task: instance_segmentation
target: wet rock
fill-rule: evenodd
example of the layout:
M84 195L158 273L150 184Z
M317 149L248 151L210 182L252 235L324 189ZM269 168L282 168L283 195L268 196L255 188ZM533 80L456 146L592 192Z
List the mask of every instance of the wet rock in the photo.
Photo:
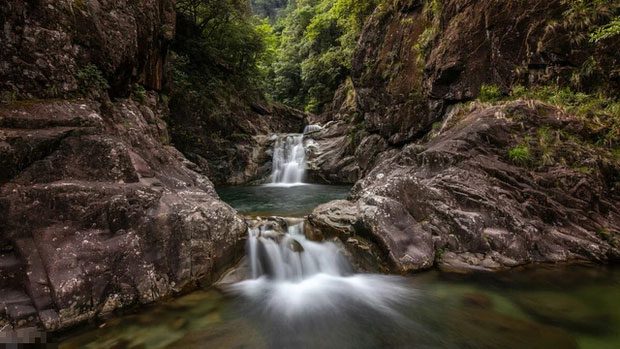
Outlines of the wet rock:
M298 253L304 252L304 249L302 245L296 240L292 238L288 238L290 239L287 239L287 247L292 251Z
M226 290L227 287L238 282L245 280L251 277L251 271L247 261L247 257L243 257L239 263L234 267L229 270L223 274L222 278L215 283L214 282L214 286L220 289Z
M393 266L396 271L403 273L428 268L433 265L434 253L432 238L430 234L420 229L420 227L398 202L377 196L356 204L346 201L335 201L318 207L308 218L308 223L312 226L311 231L320 231L323 235L328 234L339 237L345 241L355 234L368 238L380 246L388 260Z

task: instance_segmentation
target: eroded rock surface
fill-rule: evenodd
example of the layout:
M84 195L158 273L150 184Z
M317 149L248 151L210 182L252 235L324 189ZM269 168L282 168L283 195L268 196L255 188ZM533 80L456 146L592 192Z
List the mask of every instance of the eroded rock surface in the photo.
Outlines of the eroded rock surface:
M167 57L167 48L175 33L175 0L149 0L127 1L103 0L93 1L55 0L25 1L18 0L7 0L0 3L0 21L4 26L0 32L0 88L3 100L31 98L55 98L71 96L86 88L93 78L93 67L99 70L110 85L110 92L115 96L128 97L132 83L138 80L148 89L161 90L165 81L164 65Z
M221 268L242 255L246 226L233 209L219 200L209 180L188 168L192 166L177 150L161 143L166 137L166 130L153 94L150 105L139 105L132 101L121 101L105 106L89 101L28 102L0 108L1 157L4 161L0 199L2 258L11 262L1 267L15 270L2 284L2 301L7 309L20 308L7 313L9 320L20 326L23 319L36 323L39 318L48 331L63 328L117 308L154 301L195 285L196 281L214 279ZM5 298L8 293L22 295L15 301Z
M436 265L451 271L474 270L498 270L530 263L582 261L617 261L620 257L620 200L618 180L620 172L618 161L602 150L589 148L583 140L590 136L580 125L579 121L557 109L540 103L518 101L496 106L475 105L455 114L443 130L427 141L406 146L398 154L383 158L377 166L353 188L353 201L337 201L318 207L308 219L314 226L344 238L357 235L370 237L382 247L396 271L408 272ZM515 164L508 158L508 151L522 139L536 137L540 129L552 127L555 137L561 140L553 151L561 161L540 169Z

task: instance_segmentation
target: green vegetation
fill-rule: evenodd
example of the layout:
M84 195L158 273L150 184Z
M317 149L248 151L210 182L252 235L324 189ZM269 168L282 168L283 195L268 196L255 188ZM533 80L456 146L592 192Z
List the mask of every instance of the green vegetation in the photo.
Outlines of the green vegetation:
M177 5L178 19L176 40L174 46L174 88L173 104L192 103L198 98L204 110L212 109L217 105L240 96L251 100L265 97L295 107L317 113L323 110L325 104L332 100L335 91L350 73L354 49L364 21L380 0L192 0L178 0Z
M268 18L273 21L277 18L281 10L287 6L290 0L251 0L252 8L255 14L259 16L259 17Z
M528 88L518 85L513 87L509 95L502 95L500 88L492 85L483 85L478 99L482 102L496 102L504 100L528 99L537 100L559 107L569 114L574 115L581 119L593 138L596 145L612 148L620 146L620 101L614 97L609 97L602 93L590 94L574 91L567 87L549 86L537 86Z
M598 43L599 41L614 37L620 35L620 17L617 17L611 21L611 22L596 29L591 33L590 37L590 41L594 43Z
M567 113L572 114L580 118L590 130L591 134L597 137L596 144L612 147L620 145L620 101L614 98L608 97L601 93L595 94L590 94L575 92L567 87L562 88L555 86L543 86L529 89L521 87L515 87L511 93L510 98L515 99L537 99L564 109Z
M132 89L131 95L133 99L142 104L146 102L146 100L147 94L145 89L142 85L138 84L133 84Z
M597 158L615 162L620 161L620 101L603 93L589 94L574 91L567 87L549 86L537 86L529 88L518 85L513 87L510 94L501 94L498 86L486 85L481 88L479 100L462 106L463 113L470 110L482 102L491 103L510 101L521 99L539 101L553 105L561 109L567 114L578 118L581 122L571 130L544 125L533 131L526 136L515 146L507 150L508 159L517 165L536 168L561 164L583 174L592 174L595 170L589 160ZM521 115L512 113L509 117L518 119Z
M513 148L508 151L508 155L511 161L516 164L524 166L530 164L532 161L532 157L530 149L528 145L524 144L520 144Z
M291 3L274 26L274 32L277 38L277 44L275 48L276 56L268 75L268 90L271 97L286 104L312 112L321 112L326 104L332 99L335 91L350 73L353 55L357 40L364 22L373 10L379 1L375 0L299 0Z
M101 72L97 66L92 64L88 64L77 71L76 78L78 82L79 88L80 93L84 95L94 92L105 90L110 87L108 82Z
M171 56L174 88L170 97L170 106L176 119L170 124L178 146L182 147L184 142L195 143L188 133L182 130L180 123L185 122L195 125L209 125L209 131L215 139L218 131L224 135L224 130L234 129L233 120L227 116L237 108L249 108L249 102L261 98L265 67L270 64L268 46L270 38L269 26L253 16L249 1L245 0L178 0L177 5L177 31Z
M437 35L439 29L442 7L441 0L427 0L424 9L424 15L429 23L430 23L418 39L414 47L418 54L417 60L422 70L426 58L428 55L433 41Z
M480 91L478 98L481 102L495 102L500 100L503 96L503 94L501 90L498 86L492 85L482 85Z

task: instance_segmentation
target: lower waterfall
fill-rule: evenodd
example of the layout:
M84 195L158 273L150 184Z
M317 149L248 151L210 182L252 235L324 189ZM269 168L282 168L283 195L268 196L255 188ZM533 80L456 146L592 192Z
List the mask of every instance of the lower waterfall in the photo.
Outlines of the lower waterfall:
M310 325L307 321L324 318L328 314L338 313L344 316L356 316L359 311L371 312L386 323L404 321L399 311L399 305L407 302L415 294L402 283L400 278L391 276L366 274L356 274L338 244L332 241L316 242L308 240L303 233L304 221L299 219L288 221L286 231L275 229L271 223L249 229L247 247L248 264L251 271L251 279L239 282L231 286L232 291L247 298L249 303L260 316L266 316L275 321L304 321L306 326ZM321 327L321 323L312 323L313 328Z

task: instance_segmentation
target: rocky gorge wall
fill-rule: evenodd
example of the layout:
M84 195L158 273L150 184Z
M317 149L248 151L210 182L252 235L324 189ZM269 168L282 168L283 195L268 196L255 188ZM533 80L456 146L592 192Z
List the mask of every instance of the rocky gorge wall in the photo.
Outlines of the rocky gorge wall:
M602 131L588 125L588 120L547 104L527 99L493 104L475 102L483 85L495 85L506 95L514 86L575 85L585 91L598 89L618 93L620 56L611 43L596 46L583 37L578 20L567 15L567 1L423 1L401 0L380 6L367 22L357 46L351 78L336 94L331 110L314 120L325 127L313 135L315 146L308 158L312 176L331 183L356 182L351 199L318 207L308 219L321 236L339 236L344 242L361 238L374 243L395 271L403 273L438 266L450 270L500 270L530 263L580 261L610 262L619 260L620 210L620 164L612 148L592 146ZM510 151L521 144L527 144L529 160L520 164L509 156ZM582 78L584 65L596 60L598 72L589 78Z
M39 1L5 1L0 4L0 90L3 99L0 112L0 325L5 332L12 327L42 326L47 332L63 329L129 306L148 303L194 287L200 282L214 280L220 270L243 253L246 225L233 209L219 200L210 179L194 171L200 169L170 145L166 122L168 108L157 91L164 89L166 49L174 34L174 0L118 1ZM137 82L146 89L136 97L132 90Z

